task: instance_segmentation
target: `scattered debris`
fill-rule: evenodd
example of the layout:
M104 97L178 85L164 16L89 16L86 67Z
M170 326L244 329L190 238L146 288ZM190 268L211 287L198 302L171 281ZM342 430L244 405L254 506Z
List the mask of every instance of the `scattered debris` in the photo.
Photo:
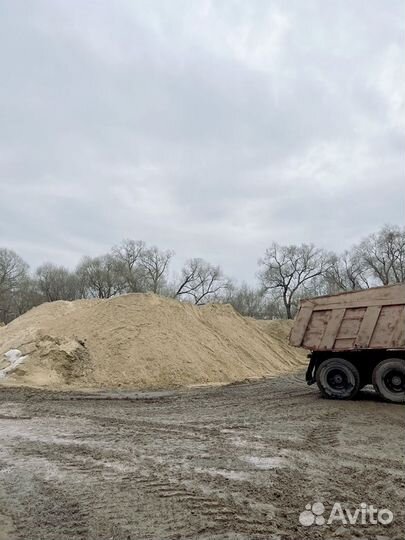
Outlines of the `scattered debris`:
M12 373L24 362L28 355L22 355L21 351L17 349L12 349L4 353L4 358L9 364L8 366L0 370L0 380L5 378Z

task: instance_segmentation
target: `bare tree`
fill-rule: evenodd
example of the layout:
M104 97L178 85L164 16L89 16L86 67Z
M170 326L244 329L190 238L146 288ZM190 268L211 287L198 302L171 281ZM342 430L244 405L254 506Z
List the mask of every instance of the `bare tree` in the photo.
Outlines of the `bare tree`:
M159 293L165 282L166 277L170 261L173 255L173 251L161 251L156 246L143 251L140 258L140 265L144 272L145 278L147 285L147 289L155 293Z
M231 304L241 315L260 319L265 317L266 303L267 303L262 290L248 286L245 282L239 287L230 283L224 295L223 302Z
M123 277L122 264L114 258L111 254L108 254L93 258L86 257L82 260L77 269L77 274L80 280L86 296L101 298L109 298L123 292L125 288L125 281Z
M369 287L369 277L367 274L367 270L363 260L358 255L353 249L352 251L346 251L340 256L333 256L331 265L324 277L327 286L326 289L325 294L332 294L344 291L351 291L363 289Z
M36 306L42 304L45 300L43 295L38 289L38 285L36 280L27 275L21 281L18 286L13 292L11 304L12 308L9 319L10 320L23 314Z
M16 316L16 311L15 299L18 292L26 281L28 274L28 265L22 258L13 251L6 248L0 248L0 321L7 322Z
M373 279L376 280L377 284L387 285L391 283L401 283L405 281L405 228L394 227L386 225L377 233L371 235L364 239L356 249L356 253Z
M62 266L57 266L51 263L45 263L36 270L36 275L38 288L47 301L64 300L74 300L80 297L80 286L78 276L71 272L66 268Z
M261 283L264 291L273 291L278 293L282 299L286 314L289 319L293 317L294 304L296 297L303 293L315 278L324 274L332 266L331 255L313 245L309 245L303 244L299 246L292 245L288 246L283 246L273 243L271 247L266 250L264 258L259 261L260 266L259 277Z
M187 261L182 269L180 279L175 291L174 296L179 298L182 297L190 297L195 304L199 304L204 303L218 297L219 293L229 287L229 280L224 276L220 267L212 265L200 258L195 258Z
M18 255L12 250L5 248L0 248L0 292L10 290L17 285L20 280L26 276L29 268L27 263Z
M112 250L113 255L122 265L122 269L126 285L127 292L143 292L147 289L146 280L146 272L143 263L143 259L147 250L144 242L127 239L122 242L119 246L115 246Z

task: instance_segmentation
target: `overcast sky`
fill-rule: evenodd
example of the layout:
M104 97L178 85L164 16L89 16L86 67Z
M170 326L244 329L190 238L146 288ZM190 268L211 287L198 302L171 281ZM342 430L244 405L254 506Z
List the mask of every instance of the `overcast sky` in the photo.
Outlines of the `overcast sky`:
M253 281L259 257L273 240L282 243L312 242L329 249L342 250L385 223L404 223L405 77L405 2L397 0L113 0L98 1L82 0L9 0L0 3L0 207L0 245L13 248L33 266L48 260L73 267L84 254L99 255L123 238L133 238L176 251L177 264L194 255L222 265L229 276Z

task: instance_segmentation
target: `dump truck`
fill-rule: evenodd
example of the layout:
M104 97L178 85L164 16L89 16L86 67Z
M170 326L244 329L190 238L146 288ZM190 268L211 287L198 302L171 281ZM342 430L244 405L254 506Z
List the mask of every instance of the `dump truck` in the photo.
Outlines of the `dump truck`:
M405 403L405 284L394 285L313 298L301 301L290 336L290 344L310 350L306 380L310 385L316 382L323 396L328 398L343 399L352 399L362 387L372 384L379 395L387 401Z

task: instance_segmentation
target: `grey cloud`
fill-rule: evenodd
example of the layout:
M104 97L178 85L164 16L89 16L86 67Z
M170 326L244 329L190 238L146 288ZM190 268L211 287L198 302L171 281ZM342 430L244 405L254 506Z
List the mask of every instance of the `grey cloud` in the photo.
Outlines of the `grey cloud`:
M257 259L270 241L293 242L313 241L331 249L342 249L384 223L403 221L403 100L404 69L403 38L405 7L404 2L354 1L237 1L217 2L155 1L77 2L41 0L30 5L30 12L24 2L10 2L0 17L0 58L4 82L0 87L0 118L1 244L15 248L35 266L44 259L56 259L72 267L84 253L98 254L123 237L139 238L176 251L178 261L188 256L202 256L222 265L233 276L253 280Z

